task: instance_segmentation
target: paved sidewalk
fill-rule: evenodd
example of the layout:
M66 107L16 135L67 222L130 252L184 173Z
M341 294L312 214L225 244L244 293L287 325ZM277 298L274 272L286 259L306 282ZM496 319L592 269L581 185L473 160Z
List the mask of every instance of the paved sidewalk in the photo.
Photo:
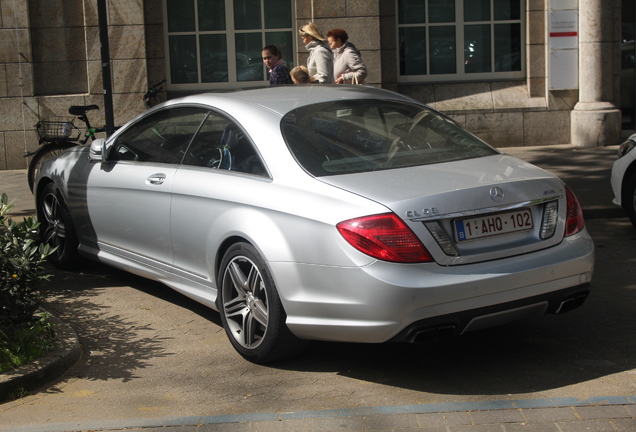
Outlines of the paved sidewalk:
M35 205L33 197L28 187L27 178L27 170L0 170L0 194L6 193L10 201L13 201L14 208L8 215L15 219L35 215Z
M236 431L282 432L295 431L375 431L518 432L636 431L636 396L592 397L588 399L567 398L510 400L368 407L356 409L324 410L287 413L272 413L268 412L234 415L93 421L33 425L7 429L0 426L3 432L103 431L124 430L177 432ZM565 145L548 147L507 148L502 151L540 166L559 176L573 189L582 205L586 218L613 218L626 217L623 211L611 203L612 195L609 179L612 164L616 157L617 147L593 148L581 148ZM6 192L16 205L12 217L28 216L34 214L34 205L26 183L26 170L0 171L0 193ZM35 404L37 396L28 397L0 405L0 412L10 412L14 406Z
M498 401L467 403L448 403L400 406L384 406L355 409L312 411L289 413L258 413L239 415L145 419L134 419L41 425L4 429L4 432L63 432L131 430L149 432L161 431L170 432L210 432L214 431L249 432L275 432L382 431L465 432L525 432L636 431L636 396L594 398L583 400L571 398Z

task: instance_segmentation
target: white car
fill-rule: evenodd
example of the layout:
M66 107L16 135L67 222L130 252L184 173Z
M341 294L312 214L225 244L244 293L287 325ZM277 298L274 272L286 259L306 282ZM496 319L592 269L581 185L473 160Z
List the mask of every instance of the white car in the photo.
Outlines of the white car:
M59 248L51 260L60 267L74 266L79 254L161 282L219 311L228 337L238 352L253 362L266 362L295 353L305 339L375 343L390 341L418 342L453 336L532 315L563 312L582 304L588 294L594 265L594 245L585 228L581 208L573 193L553 174L494 149L444 115L397 93L363 86L304 85L198 95L167 101L134 119L107 140L95 140L90 147L75 147L42 165L34 191L43 239Z
M636 147L636 134L632 134L624 143L619 146L618 158L613 164L611 176L611 182L615 197L614 196L613 203L623 207L626 211L632 223L636 229L636 150L633 149Z

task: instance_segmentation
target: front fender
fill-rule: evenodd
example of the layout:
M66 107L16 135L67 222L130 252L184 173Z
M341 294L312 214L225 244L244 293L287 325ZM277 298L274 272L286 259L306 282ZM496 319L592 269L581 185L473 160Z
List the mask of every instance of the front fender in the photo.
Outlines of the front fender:
M90 163L87 146L80 146L78 147L73 147L55 158L46 160L41 165L36 181L34 189L34 199L37 210L41 194L45 186L51 182L55 184L60 191L71 213L73 219L77 218L77 210L85 207L80 198L82 195L79 191L85 189L85 184L86 170Z

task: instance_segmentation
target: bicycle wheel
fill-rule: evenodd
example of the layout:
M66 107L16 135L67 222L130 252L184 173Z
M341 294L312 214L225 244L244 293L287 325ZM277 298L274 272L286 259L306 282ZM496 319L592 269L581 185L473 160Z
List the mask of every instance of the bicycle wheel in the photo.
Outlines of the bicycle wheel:
M28 182L31 192L33 192L34 185L37 174L42 163L46 160L57 156L67 149L76 145L74 143L66 142L54 142L52 143L47 143L36 152L30 162L28 168Z

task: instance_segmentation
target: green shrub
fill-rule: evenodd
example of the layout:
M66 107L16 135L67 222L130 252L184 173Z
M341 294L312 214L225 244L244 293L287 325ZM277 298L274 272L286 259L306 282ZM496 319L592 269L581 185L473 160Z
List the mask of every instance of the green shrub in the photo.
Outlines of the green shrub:
M17 223L5 215L14 207L8 200L7 195L3 193L0 197L0 331L6 334L9 329L14 326L29 326L35 321L34 315L42 299L42 295L39 289L41 282L49 280L51 275L45 274L43 264L46 259L53 251L50 246L41 244L38 238L38 230L39 224L34 217L25 218L23 222Z
M20 325L5 329L5 331L0 331L0 373L28 363L31 361L40 357L56 347L56 342L54 338L54 332L51 323L47 321L49 315L44 313L32 323L28 325Z

